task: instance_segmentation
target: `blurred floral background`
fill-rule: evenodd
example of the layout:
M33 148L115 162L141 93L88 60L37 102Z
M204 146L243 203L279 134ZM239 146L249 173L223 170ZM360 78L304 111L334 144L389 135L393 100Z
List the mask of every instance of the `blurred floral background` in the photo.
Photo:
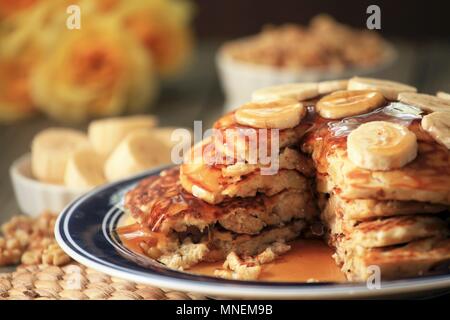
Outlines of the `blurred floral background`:
M155 119L152 138L160 129L165 140L172 129L181 127L191 129L195 120L202 120L203 129L208 129L223 112L227 97L218 62L220 48L236 39L248 37L286 24L297 25L287 34L285 44L293 55L287 55L278 32L269 32L268 42L255 50L258 59L269 57L269 61L279 61L278 53L294 59L294 63L324 61L343 62L328 52L338 52L337 57L347 61L350 54L356 62L365 62L359 53L368 58L376 51L372 42L359 45L353 36L346 37L348 27L366 34L367 6L375 4L381 7L381 28L376 34L394 45L399 57L391 67L382 71L381 77L414 85L422 92L434 94L438 91L450 92L450 25L441 1L430 0L418 7L407 0L346 0L345 3L326 0L208 0L0 0L0 144L2 151L0 158L0 176L7 177L12 164L30 151L30 145L37 134L49 128L60 127L75 129L85 135L92 119L103 121L112 116L134 114ZM19 211L10 180L0 180L0 202L3 210L0 221ZM67 9L76 4L81 10L81 29L68 30L66 23L71 14ZM322 19L322 32L307 32L316 15L320 17L333 17L339 24L329 24L330 19ZM246 80L240 74L232 79L237 89L246 88ZM157 151L148 153L161 155L163 147L159 146ZM104 140L109 142L114 134L107 133ZM120 131L115 123L113 131ZM257 84L262 77L255 76Z
M193 32L191 26L194 9L190 1L178 0L0 0L0 121L9 122L31 116L40 112L63 122L80 122L92 117L111 116L126 113L139 113L150 106L157 96L160 81L178 75L189 60L193 46ZM64 27L69 16L67 8L75 3L81 10L80 29L69 29Z

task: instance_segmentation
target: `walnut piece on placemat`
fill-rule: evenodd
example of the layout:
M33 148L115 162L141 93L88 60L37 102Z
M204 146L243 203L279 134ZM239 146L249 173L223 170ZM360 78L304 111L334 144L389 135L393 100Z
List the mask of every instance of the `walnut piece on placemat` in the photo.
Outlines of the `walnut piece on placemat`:
M50 212L44 212L36 218L25 216L14 216L0 227L4 237L0 237L0 266L13 265L20 263L27 265L47 264L48 265L62 266L72 261L70 257L59 247L54 238L53 231L57 215Z

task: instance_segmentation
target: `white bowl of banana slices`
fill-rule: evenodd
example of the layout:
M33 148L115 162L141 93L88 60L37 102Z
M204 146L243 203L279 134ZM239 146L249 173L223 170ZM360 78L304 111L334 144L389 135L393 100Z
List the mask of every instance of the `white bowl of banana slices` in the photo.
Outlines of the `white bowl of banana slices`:
M32 171L31 158L31 154L27 153L14 162L10 169L10 174L17 202L21 211L26 214L32 216L37 216L45 210L49 210L53 212L59 212L70 202L86 192L86 189L80 189L65 187L67 186L41 182L34 177Z
M152 168L171 163L171 150L175 143L170 140L175 127L156 127L157 121L155 117L147 115L118 117L96 120L91 122L87 133L77 130L66 128L48 128L38 133L34 138L31 144L31 152L24 155L15 161L10 168L10 174L16 198L21 211L26 214L33 216L37 215L46 210L58 213L73 200L95 187L110 182L122 179Z

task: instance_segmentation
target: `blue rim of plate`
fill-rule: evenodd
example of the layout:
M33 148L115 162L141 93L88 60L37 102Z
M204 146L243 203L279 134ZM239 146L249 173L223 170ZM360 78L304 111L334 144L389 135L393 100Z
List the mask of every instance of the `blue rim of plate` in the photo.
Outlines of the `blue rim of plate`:
M220 296L254 298L330 298L375 297L450 288L450 275L435 275L418 278L381 282L381 289L368 289L365 284L357 283L308 283L286 282L248 281L226 280L208 276L196 275L169 269L160 264L133 252L123 246L113 230L124 213L122 209L122 198L125 192L134 186L143 178L156 174L169 167L161 167L143 173L127 179L99 187L80 197L67 206L58 217L55 227L55 236L58 243L67 254L80 263L89 267L113 276L140 283L173 290L193 292L213 296Z

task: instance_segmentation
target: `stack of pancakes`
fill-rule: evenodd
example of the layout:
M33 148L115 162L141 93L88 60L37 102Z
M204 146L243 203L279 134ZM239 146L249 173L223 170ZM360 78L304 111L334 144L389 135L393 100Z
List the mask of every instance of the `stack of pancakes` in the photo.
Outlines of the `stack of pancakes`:
M179 167L162 172L161 177L151 177L143 181L126 196L126 207L139 224L146 226L155 239L146 242L147 254L170 267L177 269L187 269L201 261L219 261L224 259L232 252L241 257L253 257L276 243L283 243L297 238L302 232L309 231L306 227L318 220L318 211L311 182L315 172L311 159L299 151L300 141L308 127L300 120L291 127L279 129L272 127L268 129L239 124L236 120L234 112L224 116L214 124L215 134L196 144L185 156L184 163ZM253 154L259 154L259 148L268 148L268 157L275 151L276 170L265 175L262 171L275 164L248 159ZM253 146L247 134L249 129L254 129L259 136ZM279 142L278 147L273 149L270 139L275 131ZM260 135L259 129L263 129L265 143ZM233 137L224 140L218 137ZM304 113L303 106L299 113Z
M313 133L314 138L304 145L311 151L317 170L317 180L322 220L328 228L327 240L330 245L336 248L335 259L350 281L365 281L378 270L382 279L393 279L416 276L437 272L448 271L448 263L450 259L450 244L448 222L448 208L450 204L450 154L447 147L439 143L420 127L420 120L413 120L404 125L416 135L418 147L417 157L406 165L390 170L373 170L359 167L350 160L346 136L339 137L339 128L348 129L349 124L348 119L331 123ZM396 122L406 114L400 113L398 117L385 116L383 121ZM369 115L365 121L371 120Z
M327 229L326 240L335 250L335 259L350 281L364 281L379 269L381 279L393 279L449 271L450 243L448 222L450 197L450 99L415 93L416 89L396 82L364 78L354 78L350 80L328 81L320 83L292 84L260 89L253 94L253 101L222 117L214 125L215 133L194 146L181 166L162 172L160 176L147 178L125 196L125 206L140 227L127 235L136 240L147 255L173 268L186 269L202 261L222 261L231 253L240 257L254 256L273 246L309 234L321 211L321 220ZM255 152L264 151L277 164L275 172L264 174L274 164L253 159ZM257 140L250 139L252 130L256 130ZM265 135L258 135L261 129Z

